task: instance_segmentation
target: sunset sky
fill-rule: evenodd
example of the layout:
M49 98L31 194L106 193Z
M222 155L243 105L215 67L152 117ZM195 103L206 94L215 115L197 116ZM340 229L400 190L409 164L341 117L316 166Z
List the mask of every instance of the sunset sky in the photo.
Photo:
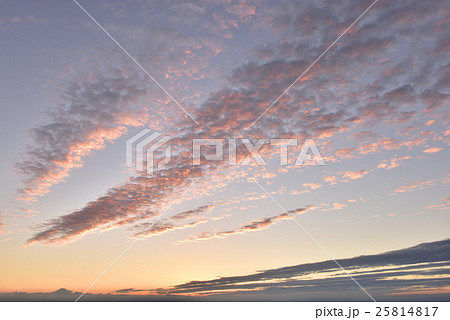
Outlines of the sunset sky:
M313 281L315 295L332 298L333 288L347 288L349 299L370 299L331 259L345 259L342 264L375 298L389 295L450 293L449 218L450 70L449 3L443 0L427 1L293 1L156 1L134 0L108 1L43 1L19 0L0 3L0 35L2 42L0 65L1 110L0 249L0 292L50 293L64 287L69 292L83 292L140 234L145 234L88 292L94 294L206 295L222 293L245 301L247 292L269 299L304 299L309 293L293 280ZM152 175L144 175L126 166L126 141L146 127L171 138L172 161ZM232 167L225 161L205 161L199 167L192 164L192 139L238 139L238 165ZM268 165L240 164L249 155L240 139L268 139L260 150ZM294 163L305 139L313 139L326 165L320 166L313 160L299 166ZM279 148L269 146L269 139L298 139L298 146L289 146L289 165L280 165ZM292 291L271 290L265 285L282 281ZM283 273L290 266L298 266L295 272ZM392 276L389 272L393 265L399 267ZM228 277L244 277L229 282ZM158 223L151 225L164 212ZM395 254L379 254L396 250Z

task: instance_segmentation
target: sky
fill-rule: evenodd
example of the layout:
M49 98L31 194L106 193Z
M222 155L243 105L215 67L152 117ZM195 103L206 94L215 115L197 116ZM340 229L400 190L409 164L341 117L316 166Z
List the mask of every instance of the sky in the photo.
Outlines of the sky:
M1 106L0 255L0 300L22 291L27 299L38 299L39 294L51 294L51 299L70 298L89 289L86 299L138 296L178 299L275 300L337 299L333 292L340 287L349 300L425 298L437 295L447 301L450 291L448 245L450 216L449 125L449 4L445 1L264 1L64 1L5 1L0 4L1 70ZM170 138L171 160L163 167L150 174L127 167L126 141L146 128ZM225 159L207 160L214 148L203 148L200 166L192 164L193 139L223 139ZM320 165L315 153L300 165L295 162L308 138L313 140L324 163ZM297 139L298 143L287 148L288 163L281 164L281 148L270 144L275 139ZM236 166L228 161L230 138L237 143ZM259 141L263 165L248 151ZM131 244L129 251L100 279L95 281ZM161 162L165 153L159 150L154 161ZM345 272L356 275L353 281Z

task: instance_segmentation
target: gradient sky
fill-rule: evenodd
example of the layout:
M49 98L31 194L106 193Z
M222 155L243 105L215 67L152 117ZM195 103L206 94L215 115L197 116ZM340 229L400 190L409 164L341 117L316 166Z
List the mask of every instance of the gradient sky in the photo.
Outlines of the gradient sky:
M0 200L0 292L51 292L61 288L82 292L198 177L198 181L133 248L91 289L91 293L106 293L128 288L164 289L192 281L253 274L257 271L329 260L327 256L251 178L261 184L335 259L380 253L449 238L449 185L449 83L449 4L445 1L379 1L253 126L249 127L373 1L136 1L79 1L82 6L189 112L199 125L187 116L72 0L62 1L5 1L0 4L1 68L1 164L2 172ZM265 145L262 150L268 165L229 166L220 160L192 167L190 152L193 138L290 138L315 140L326 166L293 164L301 146L289 148L290 165L280 167L277 149ZM170 164L152 176L141 176L125 166L125 141L146 127L170 136L174 157Z

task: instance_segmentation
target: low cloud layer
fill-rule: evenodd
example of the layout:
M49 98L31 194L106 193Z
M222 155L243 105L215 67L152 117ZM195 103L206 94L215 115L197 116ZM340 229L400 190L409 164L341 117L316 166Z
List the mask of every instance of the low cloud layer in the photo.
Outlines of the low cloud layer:
M334 261L329 260L324 262L305 264L268 270L244 276L225 277L207 281L192 281L169 288L149 291L177 295L197 295L214 296L218 300L300 300L350 300L365 301L369 298L358 287L337 265ZM393 299L410 299L422 293L433 293L440 294L442 298L450 291L450 240L446 240L421 244L410 248L379 254L337 260L359 283L377 299L381 301Z
M119 289L108 294L85 294L82 301L341 301L368 301L368 297L332 260L284 267L262 271L249 275L226 277L203 281L193 281L166 288L129 288ZM450 239L427 243L408 248L384 253L337 260L377 301L449 301L450 283ZM24 292L0 293L0 301L74 301L81 293L63 289L48 293L28 293Z

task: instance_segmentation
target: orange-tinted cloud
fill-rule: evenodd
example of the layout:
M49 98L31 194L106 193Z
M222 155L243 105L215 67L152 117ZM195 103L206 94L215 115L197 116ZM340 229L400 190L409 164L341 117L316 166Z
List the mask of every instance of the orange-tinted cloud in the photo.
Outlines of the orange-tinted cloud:
M431 179L433 180L429 180L416 183L405 184L396 189L394 194L397 193L411 192L414 191L432 187L433 186L437 183L438 180L436 179Z
M434 147L426 149L422 152L427 153L436 153L442 150L442 148Z
M322 185L317 183L304 183L303 186L312 189L310 190L314 190L322 187Z
M347 178L351 180L354 180L363 178L369 171L365 170L360 170L358 171L348 171L344 173L343 177L344 179Z
M140 110L133 110L132 106L149 92L142 88L142 77L135 75L129 78L121 77L119 68L115 68L106 75L99 75L83 82L70 82L62 94L60 106L51 111L49 121L31 131L32 142L28 146L23 160L15 164L23 181L23 187L18 191L20 199L29 201L48 192L51 186L60 182L67 178L70 170L82 166L84 158L93 152L104 148L107 142L111 142L127 132L127 126L143 125L149 118Z

